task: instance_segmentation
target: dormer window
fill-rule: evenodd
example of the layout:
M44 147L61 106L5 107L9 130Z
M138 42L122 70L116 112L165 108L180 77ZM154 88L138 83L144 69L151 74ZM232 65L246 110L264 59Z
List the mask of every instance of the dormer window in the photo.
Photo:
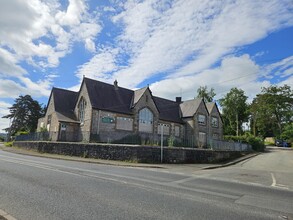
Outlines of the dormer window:
M81 99L79 103L79 120L82 125L84 122L85 114L86 102L83 97L82 99L81 97Z

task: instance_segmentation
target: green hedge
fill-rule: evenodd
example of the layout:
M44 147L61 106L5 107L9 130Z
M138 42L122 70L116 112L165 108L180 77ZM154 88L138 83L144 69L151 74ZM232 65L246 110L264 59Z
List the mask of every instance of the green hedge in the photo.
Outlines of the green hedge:
M255 151L259 151L263 152L265 148L265 146L264 142L261 138L252 136L253 135L237 136L232 136L228 135L223 137L225 138L223 139L227 140L231 140L237 142L247 143L251 145L253 150Z

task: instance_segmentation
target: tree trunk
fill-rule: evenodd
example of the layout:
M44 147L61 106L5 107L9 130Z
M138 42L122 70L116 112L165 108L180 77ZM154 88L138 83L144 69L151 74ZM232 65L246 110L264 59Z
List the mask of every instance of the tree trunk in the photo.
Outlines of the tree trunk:
M239 126L238 115L238 111L236 114L236 127L237 125L236 130L236 136L239 136Z

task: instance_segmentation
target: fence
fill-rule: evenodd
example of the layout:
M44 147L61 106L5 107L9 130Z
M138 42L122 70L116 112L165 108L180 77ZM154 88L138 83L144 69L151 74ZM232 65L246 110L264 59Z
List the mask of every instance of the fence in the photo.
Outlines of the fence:
M36 132L34 133L30 133L28 134L15 136L14 139L16 141L50 141L50 136L49 132Z
M51 141L74 142L85 142L102 143L125 144L143 145L154 146L160 146L161 144L160 135L150 134L143 133L127 135L117 140L113 140L113 138L106 137L95 134L91 134L88 132L84 132L77 135L72 132L61 133L59 134L55 132L39 132L35 133L31 133L26 135L20 135L15 137L15 141ZM252 146L246 143L227 141L210 139L205 146L201 145L192 137L182 139L168 136L164 136L163 141L163 146L177 147L198 148L210 149L214 150L235 151L252 151Z
M250 151L252 150L252 146L246 143L238 142L229 141L215 140L210 140L210 148L214 150L221 150L238 151Z

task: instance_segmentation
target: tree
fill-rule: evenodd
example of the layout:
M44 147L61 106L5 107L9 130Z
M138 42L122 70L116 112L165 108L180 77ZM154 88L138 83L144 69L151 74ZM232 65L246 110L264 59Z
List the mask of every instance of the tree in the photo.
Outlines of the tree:
M287 124L284 128L282 133L281 136L282 139L290 141L292 144L293 142L293 123L288 123L290 124Z
M242 124L248 120L248 104L246 103L247 99L247 96L245 96L244 91L240 89L234 88L232 88L223 98L219 100L221 106L223 110L224 132L225 134L232 135L239 135L240 131L242 131Z
M209 89L211 90L209 92L207 86L201 87L203 86L200 86L197 91L198 95L197 94L197 98L203 98L205 102L212 102L214 97L215 97L216 93L215 93L213 88Z
M259 134L263 136L275 136L279 137L282 132L285 125L292 123L293 117L293 93L289 85L285 85L283 86L271 86L266 88L262 88L262 92L256 96L252 103L250 107L251 115L252 127L254 135Z
M19 96L19 97L15 99L15 103L9 108L10 114L6 115L1 118L8 118L12 120L11 123L10 128L6 128L5 130L9 133L9 137L20 131L34 132L36 130L38 121L39 118L44 116L45 112L41 105L37 101L32 99L30 95L27 95L23 96Z

